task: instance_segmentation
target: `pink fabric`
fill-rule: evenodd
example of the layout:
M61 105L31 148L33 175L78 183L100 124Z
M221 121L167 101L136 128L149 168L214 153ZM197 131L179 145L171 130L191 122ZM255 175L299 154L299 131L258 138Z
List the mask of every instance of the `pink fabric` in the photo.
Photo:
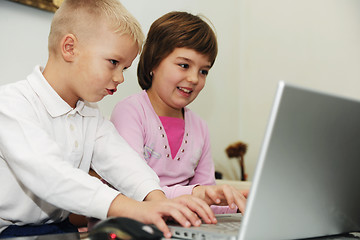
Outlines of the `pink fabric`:
M215 172L213 160L211 155L209 131L205 122L198 116L188 108L184 108L184 132L180 147L177 152L170 142L173 137L168 138L166 127L163 124L153 108L146 92L142 92L128 97L116 104L111 116L111 120L120 134L135 150L159 176L162 189L168 198L173 198L187 194L191 194L194 187L198 185L215 185ZM233 210L228 207L218 206L211 206L215 213L225 213L236 212L237 209ZM174 150L173 154L170 148Z
M183 119L171 117L161 116L159 116L160 119L165 130L168 140L171 151L171 155L173 159L174 159L182 143L182 141L184 134L185 126L185 122Z

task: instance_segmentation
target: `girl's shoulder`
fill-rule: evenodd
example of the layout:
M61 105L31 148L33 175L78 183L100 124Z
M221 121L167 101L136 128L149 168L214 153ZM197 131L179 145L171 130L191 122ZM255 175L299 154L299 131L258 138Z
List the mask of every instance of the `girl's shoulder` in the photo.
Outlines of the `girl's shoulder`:
M153 111L150 101L148 98L146 91L141 91L141 92L131 95L118 102L115 106L112 113L112 116L115 117L121 116L124 117L124 115L130 115L138 117L144 118L147 116L151 116L154 114Z
M135 109L140 107L143 105L147 105L147 95L145 91L142 91L140 92L126 97L120 101L115 105L115 108L127 108L127 109L131 108L135 108Z
M207 128L207 124L205 120L201 118L198 114L186 107L184 109L185 120L185 124L188 124L196 128L208 129Z
M136 93L126 97L118 102L117 104L132 103L138 103L139 101L143 101L144 97L144 92L146 95L146 92L142 91L137 93Z

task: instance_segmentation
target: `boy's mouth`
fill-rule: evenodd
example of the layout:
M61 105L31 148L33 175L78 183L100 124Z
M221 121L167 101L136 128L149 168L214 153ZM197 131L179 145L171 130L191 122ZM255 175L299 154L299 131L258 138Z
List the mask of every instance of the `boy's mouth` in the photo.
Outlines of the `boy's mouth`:
M106 89L109 95L113 95L117 90L116 88L114 89Z
M189 94L193 91L192 90L187 88L179 87L176 88L183 92Z

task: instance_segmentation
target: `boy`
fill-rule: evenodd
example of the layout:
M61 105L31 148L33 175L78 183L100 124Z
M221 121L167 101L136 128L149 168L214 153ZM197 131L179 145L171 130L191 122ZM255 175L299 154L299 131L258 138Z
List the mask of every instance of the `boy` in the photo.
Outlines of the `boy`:
M18 235L31 235L73 231L66 220L70 212L101 219L113 216L131 217L148 224L154 224L163 232L165 237L172 236L163 219L170 216L184 226L200 225L198 215L208 223L215 223L216 219L207 204L202 200L188 196L168 201L160 188L158 177L138 155L119 135L111 123L103 118L95 105L90 103L100 101L104 96L115 94L118 85L124 81L123 70L129 67L141 49L143 36L138 23L117 0L65 0L54 16L49 37L49 58L45 68L37 66L26 80L0 87L0 179L1 183L0 200L0 238ZM88 174L90 167L119 191L114 190Z

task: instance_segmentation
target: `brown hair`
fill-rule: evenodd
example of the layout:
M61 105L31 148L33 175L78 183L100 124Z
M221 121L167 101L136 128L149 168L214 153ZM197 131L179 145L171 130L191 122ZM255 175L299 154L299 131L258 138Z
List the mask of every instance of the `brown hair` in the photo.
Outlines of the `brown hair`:
M55 53L57 50L57 45L61 40L63 36L69 33L75 34L76 36L83 35L85 38L94 34L91 27L98 21L102 19L106 20L110 29L114 30L115 33L128 34L133 37L138 46L140 51L142 47L144 36L139 23L127 9L121 4L119 0L65 0L57 11L56 11L51 24L51 28L49 36L49 51Z
M200 16L196 16L186 12L173 11L164 15L155 21L151 26L142 52L140 56L137 72L139 85L144 89L150 89L152 84L152 79L150 72L159 65L161 61L169 55L176 48L188 48L196 51L209 57L209 60L212 66L215 61L217 53L217 41L215 33L209 25Z

